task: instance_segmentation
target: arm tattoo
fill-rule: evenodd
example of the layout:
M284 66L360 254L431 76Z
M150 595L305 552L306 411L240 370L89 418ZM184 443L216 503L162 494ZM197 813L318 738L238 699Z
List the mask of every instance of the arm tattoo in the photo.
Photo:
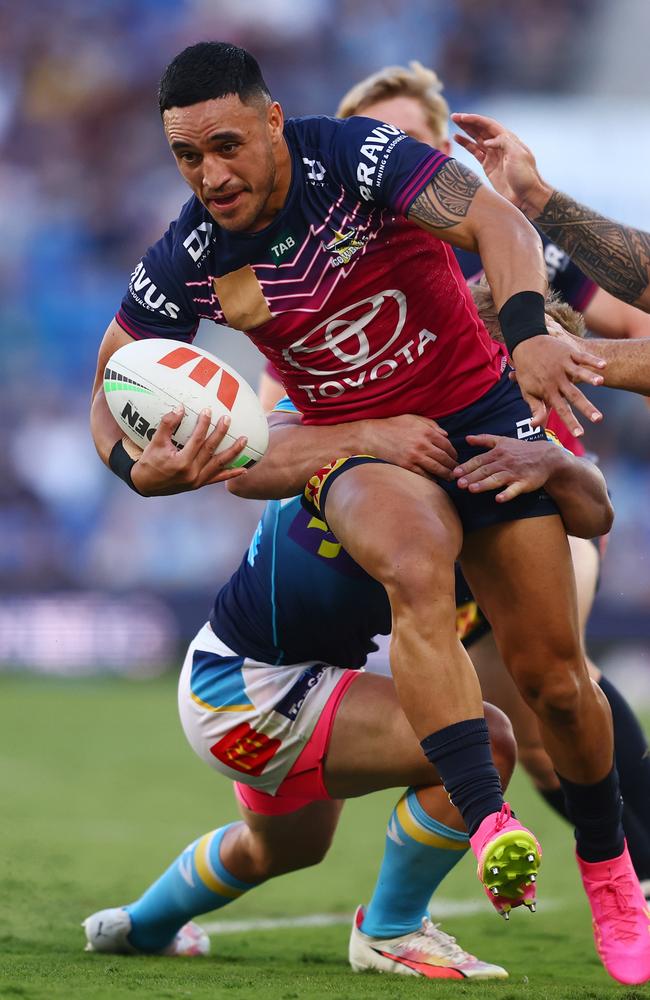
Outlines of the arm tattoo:
M469 169L459 162L451 158L438 172L427 187L413 203L407 216L414 221L422 222L432 229L453 227L460 223L467 214L477 190L481 185L479 178Z
M626 302L634 303L642 296L650 283L650 234L612 221L579 204L560 192L554 191L542 212L534 221L551 239L568 252L574 262L604 290Z

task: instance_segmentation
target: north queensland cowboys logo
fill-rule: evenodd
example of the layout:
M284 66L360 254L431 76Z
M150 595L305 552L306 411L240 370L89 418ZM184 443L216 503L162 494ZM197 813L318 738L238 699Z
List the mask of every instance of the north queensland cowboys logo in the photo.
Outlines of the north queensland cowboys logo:
M367 242L369 237L365 235L358 236L355 228L350 228L343 232L334 230L334 238L328 243L323 243L322 246L327 252L332 254L330 261L331 267L338 267L348 263L351 259Z

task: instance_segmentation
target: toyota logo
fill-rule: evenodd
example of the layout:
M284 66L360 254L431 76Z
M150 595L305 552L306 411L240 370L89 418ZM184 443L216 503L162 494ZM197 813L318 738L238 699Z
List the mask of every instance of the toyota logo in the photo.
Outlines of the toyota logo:
M295 368L319 376L353 371L381 357L387 349L399 336L404 326L407 308L405 295L399 290L391 289L383 291L344 308L318 325L282 352L285 360ZM381 317L376 325L376 341L372 346L366 330L381 312ZM331 365L332 355L342 364L337 367ZM329 361L329 367L313 367L307 363L324 365Z

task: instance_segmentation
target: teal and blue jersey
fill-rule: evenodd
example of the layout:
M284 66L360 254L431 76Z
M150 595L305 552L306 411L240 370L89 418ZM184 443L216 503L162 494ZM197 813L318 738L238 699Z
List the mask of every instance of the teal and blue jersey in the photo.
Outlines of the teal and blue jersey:
M372 637L391 631L391 612L385 590L350 557L324 523L304 510L298 497L287 500L268 502L248 551L231 579L217 594L210 622L214 632L239 655L267 663L295 663L316 659L336 666L361 667L376 646Z

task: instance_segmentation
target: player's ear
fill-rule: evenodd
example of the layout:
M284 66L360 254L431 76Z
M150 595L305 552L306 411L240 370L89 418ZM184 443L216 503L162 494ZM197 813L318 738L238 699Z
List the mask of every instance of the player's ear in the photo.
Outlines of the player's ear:
M271 102L267 107L267 120L271 136L272 142L277 142L283 137L284 119L282 108L278 102Z

